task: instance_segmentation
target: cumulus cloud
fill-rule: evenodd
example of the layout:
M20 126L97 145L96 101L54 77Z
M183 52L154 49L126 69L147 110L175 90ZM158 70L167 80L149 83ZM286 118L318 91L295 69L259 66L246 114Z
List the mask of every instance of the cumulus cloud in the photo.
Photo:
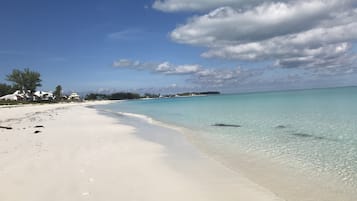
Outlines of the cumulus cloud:
M219 7L226 6L230 6L238 8L246 8L263 3L266 0L155 0L155 1L152 6L155 9L160 10L166 12L170 12L191 11L201 11L210 10ZM285 0L283 1L287 1L289 0Z
M302 31L311 28L323 19L325 19L330 11L334 8L333 4L323 3L319 1L311 1L302 3L288 4L279 2L277 3L265 3L250 10L242 12L231 7L223 7L216 9L209 13L202 16L191 18L187 24L179 26L171 34L171 38L178 42L210 46L215 46L215 43L240 43L261 40L281 35Z
M135 61L126 59L120 59L113 62L112 66L119 68L125 68L137 70L145 70L156 73L160 73L168 75L184 75L189 76L188 81L199 85L218 86L223 86L229 84L242 82L251 77L260 75L262 73L258 71L249 70L245 70L239 67L231 69L232 68L221 69L223 68L209 68L196 64L175 65L166 61L159 63L155 63Z
M201 10L214 9L206 14L192 17L184 24L179 26L170 33L172 40L179 43L205 47L208 49L201 55L206 58L218 58L251 61L274 61L273 66L285 68L305 68L315 71L327 69L334 72L341 72L335 68L356 67L356 57L351 48L357 39L357 2L353 0L322 0L280 1L210 1L206 4L199 6L203 2L195 1L184 6L182 0L167 0L165 1L156 1L152 7L166 11Z

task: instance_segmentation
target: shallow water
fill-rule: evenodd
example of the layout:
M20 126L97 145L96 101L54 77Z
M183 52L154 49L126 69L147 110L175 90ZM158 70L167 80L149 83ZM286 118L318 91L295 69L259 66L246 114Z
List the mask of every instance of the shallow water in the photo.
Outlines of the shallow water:
M239 152L258 153L276 161L296 167L300 170L320 174L332 175L342 182L350 186L357 186L357 87L347 87L345 88L320 89L277 92L272 92L196 97L127 101L104 106L100 106L112 111L142 114L148 116L165 123L189 129L191 137L195 140L203 141L212 149L219 150L220 154Z

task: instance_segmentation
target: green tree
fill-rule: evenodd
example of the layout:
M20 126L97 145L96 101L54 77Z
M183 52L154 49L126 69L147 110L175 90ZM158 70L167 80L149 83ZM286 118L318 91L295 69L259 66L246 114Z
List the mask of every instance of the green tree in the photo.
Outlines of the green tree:
M36 91L36 88L42 86L41 84L40 73L33 71L32 72L29 68L25 68L23 71L16 69L13 70L11 74L7 75L7 80L13 83L14 84L14 88L21 90L21 91L26 93L29 91L32 93Z
M54 94L56 100L61 100L62 94L62 89L61 85L57 85L55 89Z
M5 95L14 93L15 90L14 90L12 86L7 84L1 83L0 84L0 97Z

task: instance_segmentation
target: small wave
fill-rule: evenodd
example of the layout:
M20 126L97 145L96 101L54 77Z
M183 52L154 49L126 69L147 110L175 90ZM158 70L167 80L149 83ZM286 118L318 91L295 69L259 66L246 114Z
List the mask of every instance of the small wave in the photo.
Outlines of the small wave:
M132 117L137 118L144 120L149 123L154 123L154 122L153 118L150 117L145 115L132 113L122 112L115 112L118 114L124 116Z
M183 127L178 126L168 123L164 122L154 119L151 117L141 114L132 113L124 112L115 112L116 114L129 117L137 118L143 120L148 123L163 127L175 130L181 132L179 133L184 133L184 130L188 129Z

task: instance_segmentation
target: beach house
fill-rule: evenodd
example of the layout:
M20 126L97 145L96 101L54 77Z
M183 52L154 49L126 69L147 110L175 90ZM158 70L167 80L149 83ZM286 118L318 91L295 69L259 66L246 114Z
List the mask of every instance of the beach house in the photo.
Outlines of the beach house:
M76 93L75 92L71 93L68 97L68 100L79 101L81 100L79 95Z

